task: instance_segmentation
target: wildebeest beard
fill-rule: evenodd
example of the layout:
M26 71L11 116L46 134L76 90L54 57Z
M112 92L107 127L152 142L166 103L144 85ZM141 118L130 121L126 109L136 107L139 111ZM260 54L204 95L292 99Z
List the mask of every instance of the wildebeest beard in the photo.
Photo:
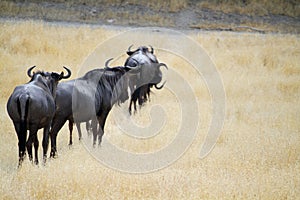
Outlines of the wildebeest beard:
M144 84L142 85L138 83L140 81L137 81L132 78L131 80L130 78L130 84L129 82L130 90L132 91L129 107L129 112L131 115L132 111L132 105L135 113L137 109L137 102L140 107L144 105L150 98L151 89L153 86L153 84Z

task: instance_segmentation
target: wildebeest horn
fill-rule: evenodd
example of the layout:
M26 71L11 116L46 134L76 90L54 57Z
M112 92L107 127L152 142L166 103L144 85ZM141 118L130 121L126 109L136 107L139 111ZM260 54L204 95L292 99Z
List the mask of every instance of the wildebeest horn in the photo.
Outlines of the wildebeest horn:
M166 82L166 81L160 86L159 86L156 84L154 85L156 89L158 89L159 90L163 88ZM167 65L163 63L159 63L157 66L159 69L162 65L163 66L168 70L168 69Z
M155 88L159 90L163 88L166 82L165 80L164 82L161 86L157 86L157 84L155 84Z
M149 52L153 54L154 52L153 47L150 45L149 44L151 51Z
M127 53L126 51L127 55L131 56L136 50L132 51L131 48L133 45L130 45L128 48Z
M159 63L157 67L160 68L162 66L164 66L168 71L168 69L167 65L163 63Z
M108 59L105 63L105 68L111 69L110 68L108 65L111 60L113 60L113 58Z
M131 52L131 48L133 45L133 44L129 46L127 52Z
M31 79L32 75L31 72L33 68L37 67L35 66L33 66L29 68L27 72L27 74Z
M71 75L71 69L70 71L67 67L63 66L63 67L68 73L68 74L64 76L63 74L64 74L62 71L61 75L61 79L66 79L70 77Z

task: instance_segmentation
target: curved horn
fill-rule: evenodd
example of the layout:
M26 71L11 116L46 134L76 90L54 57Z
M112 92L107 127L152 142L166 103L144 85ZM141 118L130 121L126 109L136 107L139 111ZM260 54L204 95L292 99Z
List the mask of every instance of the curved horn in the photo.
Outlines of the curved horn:
M133 45L133 44L129 46L127 52L131 52L131 48Z
M164 82L161 86L157 86L157 84L155 84L155 88L159 90L163 88L166 82L165 80Z
M157 66L159 69L162 65L163 66L168 70L168 69L167 65L163 63L159 63Z
M105 68L111 69L110 68L108 65L111 60L113 60L113 58L108 59L105 63Z
M31 79L32 75L31 72L33 68L37 67L35 66L33 66L29 68L27 72L27 74Z
M61 79L66 79L70 77L71 75L71 70L64 66L62 67L69 73L67 75L63 76L63 71L61 74L62 78L61 76Z
M154 50L152 46L150 45L149 46L151 50L150 53L154 54L152 53L154 53Z
M133 44L129 46L127 52L126 52L129 56L133 54L133 51L131 51L131 46L132 48Z
M131 56L136 50L132 51L131 48L133 45L130 45L128 48L127 53L126 51L127 55Z

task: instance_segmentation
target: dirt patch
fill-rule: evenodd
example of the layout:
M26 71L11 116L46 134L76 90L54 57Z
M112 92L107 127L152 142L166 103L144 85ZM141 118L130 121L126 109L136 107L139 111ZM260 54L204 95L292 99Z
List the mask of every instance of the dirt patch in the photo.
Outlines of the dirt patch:
M4 18L23 19L36 19L46 21L58 21L75 22L91 24L129 26L152 26L185 29L198 29L209 30L232 31L270 32L283 33L300 33L300 16L278 15L272 14L256 15L254 11L246 14L236 11L225 12L228 7L221 9L212 10L217 6L211 5L201 6L200 2L188 1L171 1L166 3L163 1L151 2L147 3L136 1L111 1L99 3L93 0L87 1L69 1L67 2L56 0L40 2L33 0L28 1L0 1L0 17Z

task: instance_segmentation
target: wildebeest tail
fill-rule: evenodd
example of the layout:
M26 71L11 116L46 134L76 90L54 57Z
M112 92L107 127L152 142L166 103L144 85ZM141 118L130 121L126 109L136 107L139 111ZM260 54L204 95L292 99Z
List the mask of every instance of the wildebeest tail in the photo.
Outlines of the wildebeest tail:
M17 106L18 104L18 112L20 116L21 121L20 124L20 128L22 133L26 133L27 129L27 119L28 115L29 101L29 95L25 94L22 94L18 99Z

